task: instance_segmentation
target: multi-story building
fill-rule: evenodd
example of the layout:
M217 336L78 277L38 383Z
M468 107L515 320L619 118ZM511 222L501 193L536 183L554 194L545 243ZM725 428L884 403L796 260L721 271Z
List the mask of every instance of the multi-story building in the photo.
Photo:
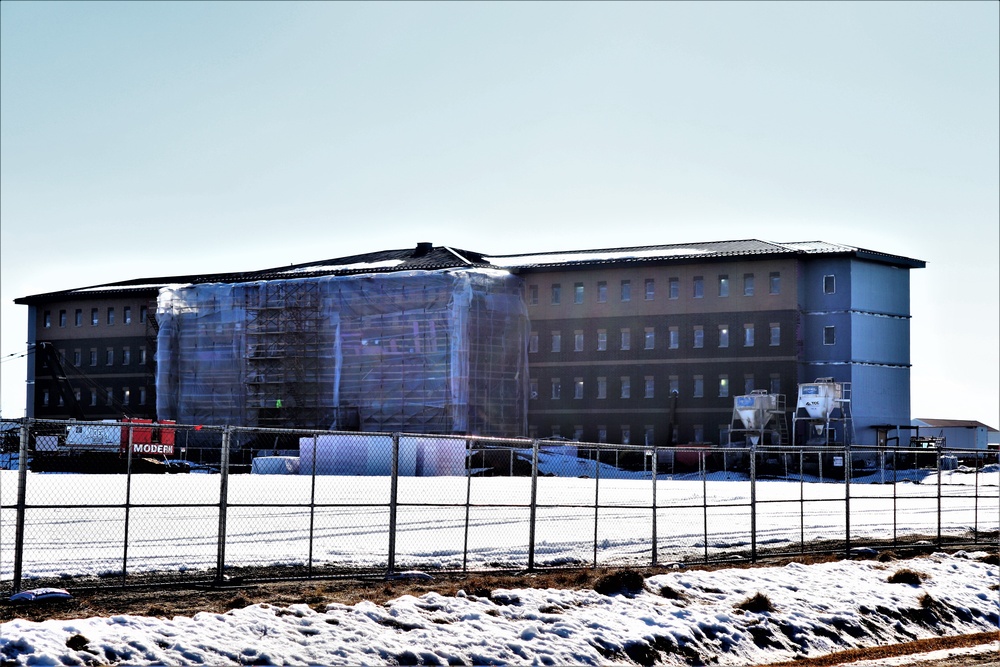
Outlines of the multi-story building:
M920 260L823 242L781 244L748 240L494 257L422 243L414 250L395 250L255 272L141 280L17 299L31 308L29 343L52 342L75 372L67 371L90 418L119 417L126 402L134 416L153 416L155 319L149 316L159 287L171 283L237 282L405 271L442 271L473 268L506 270L521 277L530 325L527 340L527 432L519 435L639 444L650 443L726 442L735 396L759 389L787 395L793 407L797 385L824 376L850 385L855 442L875 444L875 425L909 423L909 269L924 267ZM38 416L67 416L51 374L40 355L29 369L29 413Z

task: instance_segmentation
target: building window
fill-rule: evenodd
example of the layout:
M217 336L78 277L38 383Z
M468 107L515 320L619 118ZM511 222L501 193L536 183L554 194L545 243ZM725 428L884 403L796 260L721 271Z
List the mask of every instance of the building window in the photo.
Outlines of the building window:
M122 357L122 365L129 365L131 361L130 354L130 347L124 347Z
M122 394L122 404L126 406L130 404L130 391L129 387L123 387Z
M754 324L750 323L748 324L744 324L744 347L750 347L754 346Z
M729 347L729 329L728 325L719 325L718 329L719 333L719 348L725 348Z
M644 398L649 399L654 398L654 388L655 384L653 376L645 376L644 381Z
M607 377L597 377L597 399L606 399L607 395Z
M528 292L529 305L537 305L539 302L539 294L538 285L529 285Z
M670 395L679 394L679 377L675 375L671 375L668 379L669 391Z
M578 400L582 400L584 397L584 381L582 377L578 377L574 379L574 399Z
M130 305L123 308L123 324L128 325L132 324L131 309Z
M90 353L90 361L89 365L93 367L97 365L97 348L91 348Z
M781 394L781 387L780 374L772 373L769 378L769 393L774 394Z
M644 332L644 349L649 350L655 349L655 331L654 327L645 327Z
M97 389L90 389L90 406L97 406Z
M146 364L146 351L145 347L139 347L139 364L144 365Z
M823 278L823 289L825 294L834 294L836 290L836 283L834 275L825 275Z
M672 326L668 328L668 349L679 349L679 328L676 326Z
M824 329L824 345L835 345L835 326L825 326Z
M704 379L703 375L695 375L693 378L693 396L696 398L700 398L704 396Z
M748 273L744 274L743 281L743 292L744 296L754 296L754 274Z
M644 430L644 442L645 446L650 447L654 446L654 426L650 425L645 425Z
M770 323L769 328L770 333L769 342L771 346L780 346L781 331L779 323Z
M537 379L529 379L529 396L530 400L537 400L539 396L538 391L539 386Z
M607 281L599 281L597 284L597 300L599 303L603 303L607 302Z
M561 284L552 284L551 289L551 305L559 305L561 301Z
M554 400L559 400L561 397L561 382L559 378L553 378L551 381L551 398Z
M113 392L112 388L106 388L106 392L105 401L106 406L112 406L114 402L113 396Z
M82 326L82 309L75 309L74 322L76 327Z
M771 272L769 275L769 294L775 295L780 294L781 281L780 272Z
M561 352L561 331L553 331L551 334L551 352Z
M49 389L42 389L42 405L46 407L50 406L50 393Z
M82 391L81 389L77 388L78 389L74 389L73 394L74 394L74 398L79 405L81 403Z
M147 306L140 306L139 311L139 324L145 324L147 317Z
M538 353L538 333L534 331L529 333L528 348L529 353Z
M718 296L721 297L729 297L729 279L728 275L719 275Z
M694 298L703 298L704 294L704 280L702 276L696 276L693 280L693 294Z
M719 392L718 394L720 398L725 398L729 396L729 384L728 375L719 375Z
M574 284L574 304L582 304L584 301L584 284L579 282Z
M621 280L621 302L629 302L631 299L631 284L630 280Z
M669 299L679 299L679 279L675 277L668 278L668 293Z
M621 380L621 385L620 398L625 399L630 399L630 376L623 376L619 379Z
M114 307L108 307L107 312L107 325L111 326L115 324L115 312Z
M582 330L574 330L574 352L584 352L584 334Z
M654 300L655 294L655 283L654 279L645 279L644 284L645 286L644 297L646 301Z
M693 441L700 443L704 442L704 426L696 423L693 427L693 431L694 437Z
M139 405L145 405L147 400L147 391L145 387L141 387L139 390Z
M630 425L621 425L621 443L626 445L630 444Z
M73 365L77 367L82 366L82 349L74 349Z
M91 308L91 325L96 327L99 323L99 312L98 308Z
M694 338L693 343L694 348L704 348L704 331L703 326L699 325L695 325L693 329L693 334Z
M573 440L578 442L582 440L583 436L583 425L574 425Z
M43 313L43 328L51 328L52 324L52 320L51 311L45 310Z
M106 348L106 365L110 366L114 364L114 352L113 348Z
M598 425L597 429L598 439L598 443L607 443L607 429L606 425Z
M64 308L59 311L59 327L64 329L67 325L67 312Z
M599 329L597 333L597 351L607 351L607 331L604 329Z
M753 374L746 374L744 377L744 394L749 395L754 391L755 387L755 379Z
M630 350L630 329L626 328L622 328L620 332L620 350Z

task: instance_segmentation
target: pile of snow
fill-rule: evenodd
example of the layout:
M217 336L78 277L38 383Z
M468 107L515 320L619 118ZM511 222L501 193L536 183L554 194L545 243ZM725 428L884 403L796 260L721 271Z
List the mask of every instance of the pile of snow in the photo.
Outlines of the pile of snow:
M733 665L760 664L930 637L996 630L1000 617L997 591L998 567L981 561L985 553L958 553L898 562L865 561L708 571L675 570L645 579L642 591L602 594L592 590L495 590L487 597L459 592L454 598L431 593L419 597L403 596L382 606L365 601L354 605L330 604L319 610L303 605L284 607L260 604L222 614L208 613L170 619L129 616L36 622L17 620L0 625L0 655L14 665L124 663L132 665L359 664L649 664L655 660L668 665L706 664ZM899 571L911 570L911 583L889 583ZM764 604L747 604L753 597Z

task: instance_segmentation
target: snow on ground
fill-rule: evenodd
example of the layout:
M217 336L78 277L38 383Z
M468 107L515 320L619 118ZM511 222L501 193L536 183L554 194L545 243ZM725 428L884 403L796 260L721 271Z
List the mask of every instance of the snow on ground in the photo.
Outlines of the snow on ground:
M66 665L111 664L147 665L484 664L588 665L633 663L752 665L929 637L995 630L1000 622L999 569L980 560L986 553L961 553L894 562L858 561L707 571L676 569L645 579L642 590L607 595L591 590L497 589L486 598L461 592L453 598L431 593L418 597L404 596L381 606L366 601L350 606L332 604L318 610L305 605L282 607L260 604L220 614L204 613L171 619L130 616L32 622L17 620L0 625L0 657L12 665ZM917 573L911 583L889 583L895 573L908 569ZM759 593L766 597L772 611L742 604Z

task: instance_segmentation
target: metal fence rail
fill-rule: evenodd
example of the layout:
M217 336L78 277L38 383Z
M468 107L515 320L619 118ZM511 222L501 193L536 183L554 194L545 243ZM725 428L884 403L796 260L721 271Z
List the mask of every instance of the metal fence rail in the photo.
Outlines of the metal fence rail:
M611 566L648 566L680 561L751 561L774 554L844 553L859 547L894 548L913 543L996 546L1000 520L1000 473L982 450L883 448L666 448L539 440L145 424L29 420L0 423L0 589L16 592L27 584L79 587L194 583L395 574L406 569L472 571Z

